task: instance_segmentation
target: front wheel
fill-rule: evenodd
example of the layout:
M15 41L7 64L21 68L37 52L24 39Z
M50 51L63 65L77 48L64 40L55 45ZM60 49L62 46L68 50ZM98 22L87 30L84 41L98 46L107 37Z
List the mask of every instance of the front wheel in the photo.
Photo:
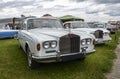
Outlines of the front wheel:
M29 47L27 49L27 54L28 66L32 69L36 68L38 63L32 59L32 55L31 55Z

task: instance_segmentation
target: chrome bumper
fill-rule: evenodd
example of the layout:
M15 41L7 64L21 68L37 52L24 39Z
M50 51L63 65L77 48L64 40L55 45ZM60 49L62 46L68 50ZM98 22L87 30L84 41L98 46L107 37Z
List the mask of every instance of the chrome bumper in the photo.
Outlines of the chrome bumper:
M86 54L91 54L95 52L97 50L86 50Z
M65 54L60 55L56 54L58 55L50 56L42 57L32 56L33 60L38 61L36 62L46 63L55 62L68 61L82 58L84 54L85 56L86 52L86 51L81 52L83 53L73 53L71 56L71 52L69 55L63 55Z
M113 40L110 38L108 39L96 39L96 44L103 44L108 41L109 41Z

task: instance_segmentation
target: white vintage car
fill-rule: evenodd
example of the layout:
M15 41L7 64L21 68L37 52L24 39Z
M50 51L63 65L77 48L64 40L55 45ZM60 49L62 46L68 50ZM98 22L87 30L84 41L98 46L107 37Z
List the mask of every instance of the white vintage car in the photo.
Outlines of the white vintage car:
M84 32L90 34L94 35L96 39L96 44L103 44L108 41L111 41L112 40L110 36L109 37L110 32L106 29L102 28L90 28L86 22L78 21L69 21L64 23L64 28L69 27L73 28L72 29L72 30Z
M64 29L61 22L58 19L54 18L43 17L39 18L30 18L24 19L21 25L21 29L18 33L19 46L24 50L27 55L28 60L28 64L30 68L34 68L38 62L44 63L55 62L65 61L72 60L76 59L85 58L86 54L86 52L95 52L94 46L95 40L94 36L90 35L91 34L86 34L76 31L75 32L69 31Z

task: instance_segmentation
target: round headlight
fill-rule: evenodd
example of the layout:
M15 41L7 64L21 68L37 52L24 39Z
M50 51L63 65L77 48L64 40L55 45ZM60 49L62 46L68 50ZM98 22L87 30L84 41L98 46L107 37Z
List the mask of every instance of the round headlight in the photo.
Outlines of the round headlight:
M91 39L87 39L86 43L89 44L91 44Z
M48 49L50 47L50 43L51 42L47 41L43 43L43 47L46 49Z
M51 41L51 47L54 48L57 46L57 42L55 41Z
M84 38L81 42L82 45L85 45L86 44L86 40Z

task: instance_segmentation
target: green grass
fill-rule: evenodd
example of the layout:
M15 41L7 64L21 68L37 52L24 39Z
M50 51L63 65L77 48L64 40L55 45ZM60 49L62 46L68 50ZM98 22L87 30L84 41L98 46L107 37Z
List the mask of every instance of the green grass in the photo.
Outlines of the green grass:
M30 69L27 65L27 61L26 56L22 50L18 48L18 41L15 39L10 39L0 40L0 79L106 79L104 75L104 73L108 72L110 71L113 64L112 65L112 60L117 57L116 56L114 52L115 46L116 48L117 43L115 39L115 35L111 35L111 36L113 39L112 41L107 43L104 45L100 45L95 47L96 51L96 53L88 55L84 61L77 60L73 61L57 63L44 64L40 64L38 68L33 70ZM119 36L120 31L116 36L119 37Z

